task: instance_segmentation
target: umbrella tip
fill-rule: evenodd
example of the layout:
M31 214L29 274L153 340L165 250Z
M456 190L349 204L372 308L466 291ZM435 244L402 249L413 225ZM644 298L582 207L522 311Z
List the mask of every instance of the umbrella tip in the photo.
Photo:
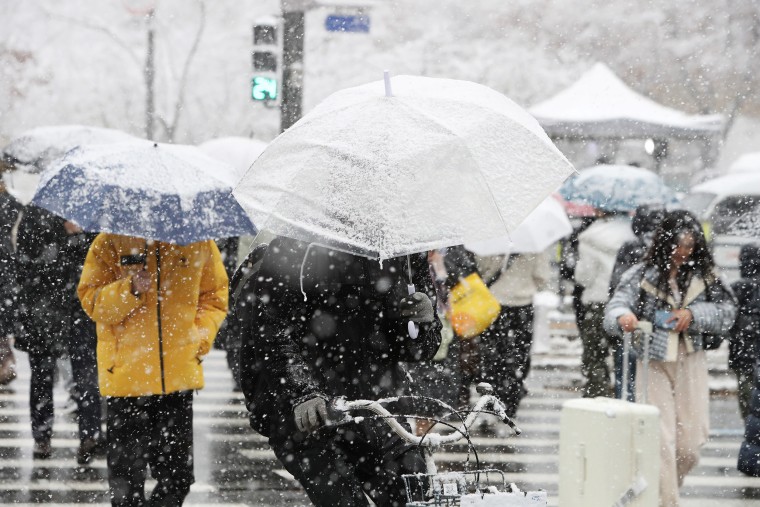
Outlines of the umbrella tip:
M386 97L391 97L393 96L391 86L390 75L388 70L384 70L383 75L384 73L385 93Z

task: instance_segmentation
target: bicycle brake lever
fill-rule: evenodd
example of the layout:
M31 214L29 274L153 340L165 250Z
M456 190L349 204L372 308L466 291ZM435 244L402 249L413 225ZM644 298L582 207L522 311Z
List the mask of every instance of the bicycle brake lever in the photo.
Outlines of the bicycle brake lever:
M494 404L493 408L499 418L513 430L516 435L521 435L522 431L516 424L506 413L505 407L502 402L497 400Z
M509 426L514 432L517 435L521 435L522 431L510 417L505 414L507 413L504 413L499 416L501 417L503 422Z

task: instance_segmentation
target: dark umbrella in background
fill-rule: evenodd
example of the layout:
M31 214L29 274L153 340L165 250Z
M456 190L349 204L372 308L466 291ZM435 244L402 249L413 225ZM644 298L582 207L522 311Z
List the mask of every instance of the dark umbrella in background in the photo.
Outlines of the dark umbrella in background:
M600 165L580 170L578 174L566 180L560 188L559 193L565 201L578 205L587 205L603 211L631 212L641 205L652 205L669 206L677 203L677 199L675 194L655 172L633 166L619 165Z
M3 148L0 163L9 170L3 172L3 179L9 192L17 199L23 203L29 202L39 182L40 174L50 167L70 150L78 146L88 144L106 144L118 142L136 142L140 139L119 130L81 125L58 125L39 127L27 130L16 136Z
M72 150L43 174L32 202L78 224L83 230L91 232L107 232L156 240L183 245L203 240L256 233L256 229L231 193L230 179L234 173L234 168L210 158L193 146L159 144L144 142L81 146Z
M89 144L107 144L121 142L134 142L140 139L119 130L79 125L60 125L34 128L24 132L14 138L3 148L2 155L4 161L11 164L24 171L35 173L39 173L47 169L58 159L74 147Z

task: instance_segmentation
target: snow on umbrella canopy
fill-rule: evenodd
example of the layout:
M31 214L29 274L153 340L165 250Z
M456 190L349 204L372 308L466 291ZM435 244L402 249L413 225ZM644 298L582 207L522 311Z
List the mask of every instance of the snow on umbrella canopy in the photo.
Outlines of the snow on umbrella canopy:
M4 161L14 165L25 171L32 173L39 173L49 168L58 159L70 150L78 146L88 144L104 144L126 142L136 142L140 139L118 130L80 125L59 125L34 128L24 132L15 138L4 148L2 153Z
M76 148L64 156L57 165L44 173L32 202L80 225L84 230L92 232L108 232L184 245L198 241L250 234L255 234L255 228L243 210L231 194L231 185L227 183L234 174L234 168L210 158L193 146L156 144L147 142L84 146Z
M619 165L601 165L581 170L579 174L567 180L559 190L561 197L570 203L590 205L597 209L605 211L621 211L626 212L635 210L639 205L661 205L666 206L676 204L677 200L674 193L663 181L658 175L648 170L631 166Z
M464 81L407 76L393 77L390 97L381 81L336 92L272 142L251 167L233 192L258 226L278 234L374 258L388 258L498 236L512 230L574 170L570 164L551 142L535 120L507 97L484 86Z

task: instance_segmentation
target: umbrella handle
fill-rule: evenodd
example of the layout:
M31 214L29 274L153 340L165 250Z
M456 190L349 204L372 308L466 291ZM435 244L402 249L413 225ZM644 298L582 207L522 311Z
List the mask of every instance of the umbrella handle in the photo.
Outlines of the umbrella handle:
M419 336L419 325L416 323L410 320L407 325L408 331L410 338L415 339ZM415 293L416 289L414 284L408 284L407 287L409 296Z

